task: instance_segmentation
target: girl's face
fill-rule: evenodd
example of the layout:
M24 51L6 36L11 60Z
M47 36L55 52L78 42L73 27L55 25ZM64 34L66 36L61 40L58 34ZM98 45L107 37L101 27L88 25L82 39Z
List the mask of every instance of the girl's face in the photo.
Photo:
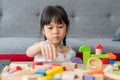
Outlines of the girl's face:
M44 25L44 26L42 30L43 34L46 36L47 40L49 40L51 43L56 44L60 44L62 40L63 40L66 35L67 29L66 25L63 21L62 24L59 24L55 22L54 17L51 21L51 23L47 25Z

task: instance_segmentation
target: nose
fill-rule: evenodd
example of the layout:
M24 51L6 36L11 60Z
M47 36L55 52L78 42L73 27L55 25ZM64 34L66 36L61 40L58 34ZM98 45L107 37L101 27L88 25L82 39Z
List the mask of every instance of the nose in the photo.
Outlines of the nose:
M54 34L58 34L59 33L59 29L58 28L54 28L53 31Z

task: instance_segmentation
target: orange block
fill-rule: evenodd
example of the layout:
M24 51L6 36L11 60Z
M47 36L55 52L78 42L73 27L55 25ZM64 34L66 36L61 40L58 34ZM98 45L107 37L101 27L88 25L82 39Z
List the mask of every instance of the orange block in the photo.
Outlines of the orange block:
M94 70L86 71L85 74L104 74L104 73L102 69L96 69Z
M116 55L112 53L107 53L109 57L109 59L116 59Z

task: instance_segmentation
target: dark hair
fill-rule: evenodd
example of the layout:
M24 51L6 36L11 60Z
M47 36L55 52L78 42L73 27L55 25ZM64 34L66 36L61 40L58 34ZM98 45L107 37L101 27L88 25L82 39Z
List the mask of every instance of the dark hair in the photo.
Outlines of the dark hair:
M59 5L53 6L49 5L51 6L47 6L43 11L41 15L41 22L40 20L41 27L41 31L43 29L44 25L46 25L50 24L51 21L54 16L55 21L57 21L57 23L62 23L62 21L66 24L67 28L67 32L68 31L69 23L68 15L67 14L63 7ZM63 40L63 45L66 45L66 35L65 38ZM46 41L46 37L44 35L44 37Z

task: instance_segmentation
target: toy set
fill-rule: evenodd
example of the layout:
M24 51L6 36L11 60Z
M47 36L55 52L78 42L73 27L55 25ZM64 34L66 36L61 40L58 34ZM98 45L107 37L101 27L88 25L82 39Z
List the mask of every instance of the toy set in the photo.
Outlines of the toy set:
M83 52L83 60L77 57L72 59L72 61L70 62L39 62L21 63L12 63L4 68L1 74L1 80L120 80L120 63L116 62L115 63L116 56L114 54L110 53L102 54L103 45L99 44L95 47L96 49L95 54L90 54L91 52L91 50L89 46L84 45L79 48L79 51L82 52Z
M95 54L91 54L91 48L89 46L85 45L84 45L79 48L79 52L83 52L83 63L86 64L89 58L97 58L101 59L103 64L114 64L115 63L116 55L113 55L115 54L108 52L110 53L102 54L102 50L103 48L102 44L97 44L95 47Z

